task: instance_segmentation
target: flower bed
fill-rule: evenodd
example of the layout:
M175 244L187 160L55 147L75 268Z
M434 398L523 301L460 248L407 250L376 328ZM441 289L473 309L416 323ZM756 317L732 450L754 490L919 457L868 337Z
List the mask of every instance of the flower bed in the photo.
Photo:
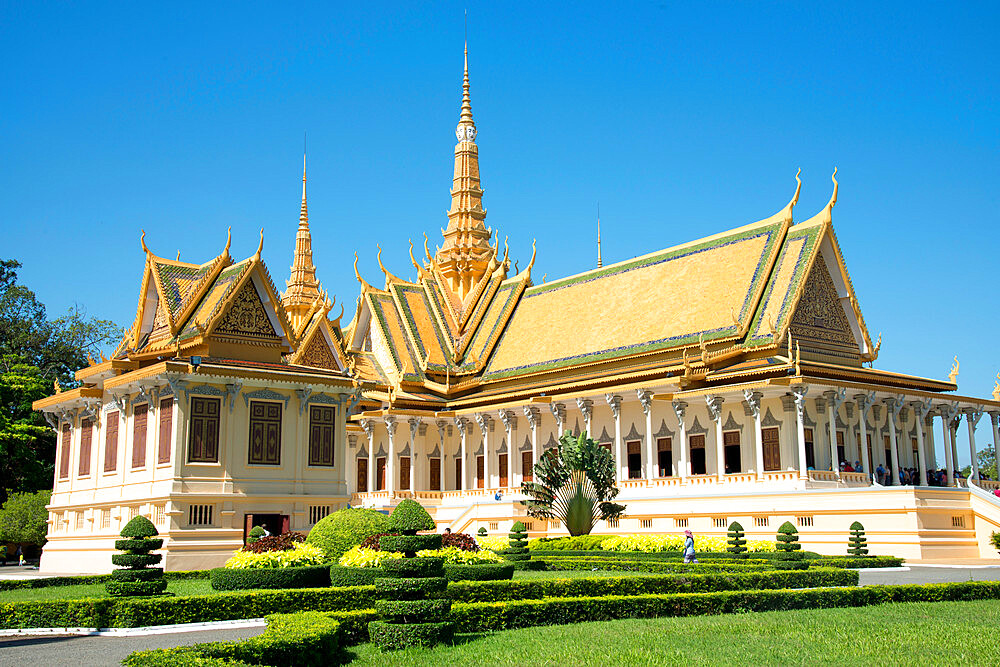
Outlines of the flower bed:
M319 547L310 544L300 543L296 543L288 549L262 551L258 552L245 550L239 550L225 563L224 567L230 569L264 569L317 566L323 565L324 553ZM266 538L262 538L261 542Z
M600 545L602 550L611 551L634 552L650 552L681 551L685 537L681 535L636 535L614 536L602 541ZM726 537L696 537L695 546L697 551L722 553L726 551L729 545ZM747 540L746 548L750 552L775 550L775 542L760 540Z

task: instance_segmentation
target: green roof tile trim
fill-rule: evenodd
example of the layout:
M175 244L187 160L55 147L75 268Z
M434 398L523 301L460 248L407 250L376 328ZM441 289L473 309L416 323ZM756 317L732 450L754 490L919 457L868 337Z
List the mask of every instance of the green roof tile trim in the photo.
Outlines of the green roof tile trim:
M525 289L522 300L552 291L688 256L732 244L764 236L766 241L757 263L741 309L740 320L744 318L753 305L752 300L766 274L776 244L780 238L785 223L781 222L762 227L757 227L704 242L658 253L624 263ZM688 334L624 346L522 366L502 369L493 369L491 365L483 376L485 380L498 380L525 374L553 370L575 365L605 361L637 354L652 352L698 343L702 335L706 342L736 336L739 330L734 324L723 328L692 332ZM503 335L498 346L502 345Z
M219 306L225 302L242 275L251 264L251 259L246 259L223 270L201 295L201 301L192 314L176 339L183 341L201 335L194 323L203 320L209 320ZM224 293L216 300L209 311L209 305L204 301L218 288L222 288Z
M369 294L369 303L386 341L396 367L397 372L402 373L403 379L419 381L424 379L423 373L405 373L397 347L400 341L397 341L390 335L384 310L387 307L395 310L396 306L393 297L388 294ZM402 342L414 368L419 370L420 364L409 342L406 338L404 330L404 338Z
M183 305L183 295L179 280L189 284L199 281L207 272L210 266L192 267L156 263L156 270L164 292L163 296L165 304L168 308L172 316L176 316Z
M804 274L823 227L815 226L800 231L793 227L788 231L773 272L751 325L745 345L749 347L759 347L773 342L769 332L761 332L765 323L761 321L771 299L781 299L782 303L775 326L776 330L780 330L790 315L791 303L801 282L805 278ZM788 253L796 253L796 263L793 275L785 294L773 294L778 271Z
M491 352L491 343L495 342L500 329L509 317L521 291L522 281L513 279L503 283L497 291L488 310L474 336L469 348L473 353L474 357L482 363L486 355Z
M407 298L407 294L415 295L424 301L425 307L430 317L432 326L439 346L447 359L448 353L448 347L438 324L433 316L427 294L424 288L415 286L393 285L391 289L396 293L399 307L403 314L403 320L412 339L416 344L420 359L426 359L428 355L425 344L421 337ZM427 367L431 369L439 369L443 370L447 367L443 364L428 363Z

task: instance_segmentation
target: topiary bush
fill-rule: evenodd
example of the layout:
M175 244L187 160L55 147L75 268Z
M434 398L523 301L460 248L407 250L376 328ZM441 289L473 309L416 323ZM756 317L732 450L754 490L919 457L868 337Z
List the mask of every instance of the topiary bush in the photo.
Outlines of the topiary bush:
M790 522L786 520L779 528L776 537L776 550L781 553L786 557L798 556L798 552L802 549L798 541L798 532L794 525Z
M330 586L330 568L325 565L318 566L259 569L245 569L217 568L212 570L210 576L211 587L215 590L278 589L295 588L322 588Z
M747 549L744 529L740 523L734 521L728 526L727 552L738 555L746 553Z
M416 535L417 531L434 529L436 525L425 509L415 501L405 498L394 510L390 518L392 526L401 535L385 535L378 541L382 550L405 553L403 558L383 558L380 563L387 576L374 581L379 599L375 605L380 619L369 622L368 628L371 641L384 650L393 650L416 646L429 646L449 640L453 634L453 626L450 620L451 602L445 598L444 559L439 557L417 557L416 552L426 548L441 548L440 535Z
M483 537L487 536L487 529L484 527L480 527L477 533L478 536Z
M163 573L162 568L150 568L161 561L162 555L149 553L162 547L163 541L158 535L157 529L146 517L138 516L128 522L120 533L122 539L115 542L115 548L123 553L112 554L112 564L126 569L113 570L111 579L104 584L109 595L115 597L160 595L166 590L167 583L162 577Z
M381 512L362 508L345 508L331 514L317 522L310 531L306 539L306 543L315 545L321 549L327 562L335 562L340 556L372 535L391 531L390 517Z
M454 547L464 551L477 552L481 549L473 537L465 533L447 533L442 535L442 548Z
M850 534L848 548L848 554L857 557L868 556L867 542L864 527L860 522L856 521L850 525Z
M526 527L520 521L516 521L511 528L509 535L509 542L510 546L502 552L504 557L508 560L513 561L529 561L531 556L527 547L528 543Z
M266 532L263 527L259 526L254 526L249 533L247 540L247 544L251 544L266 536Z

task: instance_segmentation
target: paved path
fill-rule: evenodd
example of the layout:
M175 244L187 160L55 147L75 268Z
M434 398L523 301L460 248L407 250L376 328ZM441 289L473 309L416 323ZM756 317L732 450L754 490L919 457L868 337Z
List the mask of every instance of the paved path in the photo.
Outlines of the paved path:
M859 585L886 584L911 584L980 581L1000 581L1000 566L979 566L909 565L900 569L859 570Z
M212 630L131 637L91 637L69 636L19 637L0 638L0 666L7 667L37 665L48 667L90 667L119 665L126 656L134 651L159 648L165 648L212 641L223 641L244 639L260 634L264 628L239 628L241 629Z

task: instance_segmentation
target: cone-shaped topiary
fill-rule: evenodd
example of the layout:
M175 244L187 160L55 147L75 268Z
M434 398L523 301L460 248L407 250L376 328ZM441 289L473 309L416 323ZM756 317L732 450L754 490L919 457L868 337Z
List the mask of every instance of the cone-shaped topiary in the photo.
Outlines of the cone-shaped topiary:
M801 550L801 546L798 541L798 531L791 522L787 521L780 526L776 535L776 550L784 553L785 556L791 556L797 551Z
M868 556L867 542L864 527L860 522L856 521L851 524L849 541L848 554L857 557Z
M747 552L745 533L741 524L737 522L733 522L728 526L727 552L735 554L742 554Z
M429 646L450 640L453 633L453 624L449 621L451 602L443 597L447 585L442 558L417 558L415 552L426 548L441 548L441 535L416 535L417 530L429 530L435 527L434 521L419 503L406 499L397 506L390 517L394 529L404 534L382 536L378 542L382 550L402 552L406 555L401 559L385 559L382 564L387 576L375 579L375 589L378 596L375 606L380 618L369 623L370 640L384 650L401 649L412 646Z
M516 521L511 528L509 535L509 547L501 553L507 560L516 561L529 561L531 556L527 548L528 543L527 536L527 531L523 523Z
M128 522L119 534L123 539L115 541L115 549L124 552L112 555L112 563L123 568L114 570L109 581L105 585L110 597L159 595L165 591L167 583L162 577L162 568L148 567L161 561L162 555L149 553L162 547L163 539L157 538L158 532L153 524L146 517L138 516Z

